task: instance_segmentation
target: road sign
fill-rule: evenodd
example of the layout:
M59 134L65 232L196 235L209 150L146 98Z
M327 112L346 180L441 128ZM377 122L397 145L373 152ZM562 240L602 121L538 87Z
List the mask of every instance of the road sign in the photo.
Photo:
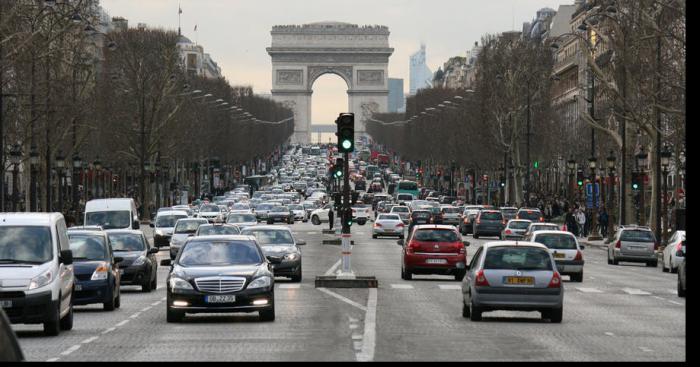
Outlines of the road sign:
M595 186L591 183L587 183L585 187L586 203L587 208L593 208L599 206L600 198L600 187L599 183L595 183Z

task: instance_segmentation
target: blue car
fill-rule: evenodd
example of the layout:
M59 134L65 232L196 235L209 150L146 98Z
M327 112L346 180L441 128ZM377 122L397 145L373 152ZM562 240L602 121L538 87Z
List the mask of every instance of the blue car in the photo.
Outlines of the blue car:
M103 231L77 230L69 230L67 233L74 258L73 266L75 279L73 305L103 304L104 310L111 311L120 307L120 276L117 264L123 260L119 257L114 257L107 233Z

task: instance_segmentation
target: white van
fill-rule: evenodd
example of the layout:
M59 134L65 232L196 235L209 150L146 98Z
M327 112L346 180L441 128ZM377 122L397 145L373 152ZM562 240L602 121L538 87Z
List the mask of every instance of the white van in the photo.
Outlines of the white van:
M86 203L84 219L84 225L100 225L104 230L115 229L129 229L140 230L140 224L134 200L129 198L114 198L110 199L99 199L91 200Z
M73 260L66 231L66 225L63 215L59 213L0 213L0 305L4 310L12 323L36 324L43 323L44 333L48 335L58 335L61 330L71 330L73 325L73 297L74 277L72 264Z

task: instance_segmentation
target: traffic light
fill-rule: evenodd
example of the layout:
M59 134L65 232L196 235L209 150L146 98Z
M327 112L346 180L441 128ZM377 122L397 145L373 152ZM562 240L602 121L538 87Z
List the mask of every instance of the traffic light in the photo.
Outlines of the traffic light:
M344 160L341 158L337 158L336 161L335 165L333 167L333 178L339 179L343 178L344 168Z
M537 169L539 168L539 161L535 161L534 164L534 168Z
M500 183L500 187L503 187L503 189L506 185L505 179L502 175L499 179Z
M336 212L340 213L340 210L342 206L342 195L339 193L334 193L333 196L334 203L334 207L336 210Z
M632 176L632 189L636 191L640 189L641 185L640 184L640 179L639 174L635 173L633 173Z
M582 170L578 170L577 173L577 185L580 187L582 187L584 183L584 174Z
M336 134L338 138L338 149L339 153L350 153L354 152L355 143L354 130L354 114L350 113L341 113L336 121L336 123L338 126Z
M351 227L353 223L352 216L352 210L351 208L347 208L343 213L344 213L343 218L344 223L349 227Z

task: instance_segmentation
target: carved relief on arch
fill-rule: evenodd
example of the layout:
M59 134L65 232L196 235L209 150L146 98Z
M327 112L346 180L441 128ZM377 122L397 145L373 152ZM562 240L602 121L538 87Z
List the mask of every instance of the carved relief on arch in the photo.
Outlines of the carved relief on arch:
M322 75L330 73L338 75L342 77L346 82L348 86L348 89L352 89L353 71L353 66L308 66L308 76L309 88L310 90L316 79Z
M361 104L362 117L362 121L370 119L373 114L379 112L379 104L373 101L369 102L365 102Z

